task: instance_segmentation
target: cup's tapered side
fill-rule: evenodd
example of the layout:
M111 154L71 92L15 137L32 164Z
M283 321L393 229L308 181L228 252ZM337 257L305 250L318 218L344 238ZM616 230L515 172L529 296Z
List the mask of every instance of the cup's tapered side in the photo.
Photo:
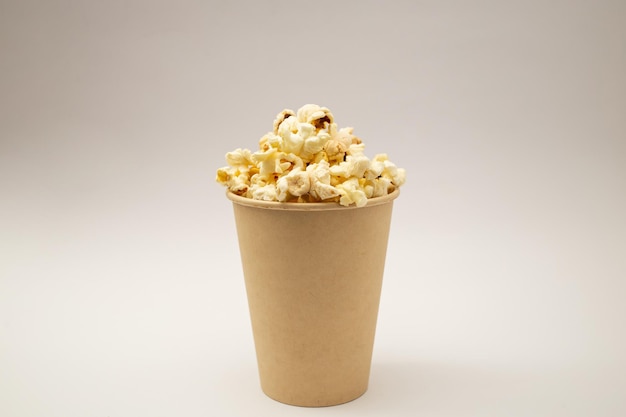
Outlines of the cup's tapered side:
M303 406L326 406L344 403L359 397L367 390L393 202L391 198L385 203L360 208L306 211L274 209L234 203L234 209L262 390L270 397L284 403Z

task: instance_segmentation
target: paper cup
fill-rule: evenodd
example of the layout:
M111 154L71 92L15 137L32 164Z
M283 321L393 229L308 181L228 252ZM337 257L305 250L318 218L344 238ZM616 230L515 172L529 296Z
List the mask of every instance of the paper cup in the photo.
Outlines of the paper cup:
M367 390L393 201L400 192L396 190L390 195L372 199L363 207L345 207L335 203L283 203L258 201L227 193L233 204L262 390L271 398L287 404L302 406L327 406L341 404L357 398Z

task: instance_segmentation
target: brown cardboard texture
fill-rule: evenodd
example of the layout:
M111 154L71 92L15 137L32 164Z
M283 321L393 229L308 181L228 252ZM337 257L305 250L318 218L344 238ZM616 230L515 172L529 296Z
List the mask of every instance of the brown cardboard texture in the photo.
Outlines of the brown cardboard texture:
M261 386L266 395L280 402L302 406L325 406L341 404L359 397L367 390L393 201L400 193L396 190L390 195L372 199L363 207L345 207L335 203L283 203L258 201L227 193L233 204L257 358Z

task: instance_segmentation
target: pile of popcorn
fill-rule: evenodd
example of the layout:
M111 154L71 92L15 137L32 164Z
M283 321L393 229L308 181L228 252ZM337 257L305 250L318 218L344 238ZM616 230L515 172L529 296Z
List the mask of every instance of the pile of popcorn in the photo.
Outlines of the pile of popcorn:
M364 155L364 145L360 139L352 134L353 128L338 128L329 109L308 103L296 112L286 109L279 113L274 122L273 131L263 136L259 142L259 150L255 152L240 148L226 154L227 166L217 170L217 181L228 187L229 191L238 195L258 200L286 202L337 202L344 206L354 205L361 207L367 203L367 199L387 195L405 182L405 170L397 167L388 158L386 154L378 154L371 160Z

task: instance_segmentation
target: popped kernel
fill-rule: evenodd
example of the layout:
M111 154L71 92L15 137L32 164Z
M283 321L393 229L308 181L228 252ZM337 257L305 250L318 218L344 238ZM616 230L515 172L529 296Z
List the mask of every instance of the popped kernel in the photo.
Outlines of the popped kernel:
M303 171L299 168L295 168L286 175L281 177L277 180L276 187L278 191L277 197L278 201L286 201L293 197L299 197L308 193L310 188L310 177L306 171Z

